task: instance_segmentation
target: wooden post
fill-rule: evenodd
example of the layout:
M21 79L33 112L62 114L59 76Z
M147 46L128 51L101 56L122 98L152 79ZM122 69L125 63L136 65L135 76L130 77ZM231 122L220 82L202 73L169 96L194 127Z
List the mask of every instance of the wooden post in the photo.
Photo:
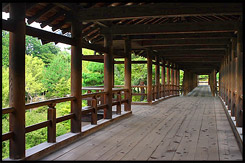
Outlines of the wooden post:
M231 46L229 43L227 53L228 61L227 68L228 74L227 78L228 76L228 80L227 87L228 88L227 95L227 103L229 111L231 108Z
M117 105L116 109L116 113L117 115L121 115L121 91L118 91L117 94L117 100L119 103Z
M55 105L57 104L51 104L50 106L49 104L48 113L48 117L47 119L51 121L51 123L48 127L48 141L46 142L52 143L56 142L56 112Z
M128 100L128 103L124 103L124 110L127 111L131 111L131 103L132 99L131 90L131 40L127 37L126 37L124 46L125 58L124 65L125 63L125 83L124 88L130 90L124 94L126 95L126 96Z
M165 97L165 63L163 59L162 60L162 68L161 72L162 84L162 95L160 96Z
M104 90L107 94L105 96L105 104L109 105L108 106L105 110L104 108L104 118L107 119L111 119L112 117L112 79L113 57L112 37L112 35L110 34L105 34L104 37L104 46L109 49L109 53L105 53L104 56Z
M73 38L76 42L76 46L71 46L71 96L73 96L77 99L72 101L71 102L71 113L73 113L75 114L74 118L71 119L71 132L75 133L80 132L81 132L81 99L82 101L81 96L82 92L81 91L81 86L82 80L81 82L82 76L82 62L81 58L82 54L81 39L81 27L79 21L75 19L73 19L71 25L71 30L72 40Z
M14 134L12 139L10 139L10 159L20 159L25 157L25 35L26 31L25 18L25 10L26 6L25 3L10 3L10 18L13 22L15 26L14 32L9 32L9 106L15 108L15 112L8 114L10 115L9 119L10 129Z
M155 68L155 77L156 91L156 99L159 99L160 97L160 78L159 74L160 76L159 62L159 56L155 56L156 63Z
M177 95L177 70L175 65L174 74L174 95Z
M175 82L174 75L174 68L171 68L171 95L174 95L174 80ZM172 63L172 65L173 65L173 64Z
M243 30L241 26L238 31L237 42L237 63L236 67L237 71L237 78L236 83L237 89L236 102L237 106L236 115L236 126L239 127L243 127L243 111L242 113L243 107L243 38L242 40L243 34ZM242 132L243 134L243 129Z
M170 96L170 68L169 67L170 65L168 61L167 74L167 83L168 87L167 85L168 92L167 95Z
M95 95L92 99L92 104L93 110L91 114L91 124L93 125L97 125L97 98Z
M149 50L147 50L147 99L148 103L150 103L151 105L152 101L152 66L151 51Z
M232 38L231 53L231 66L230 64L231 68L230 67L231 71L231 78L230 82L231 88L230 87L231 91L231 95L230 99L231 99L230 103L231 115L234 116L236 115L235 110L236 112L235 106L236 108L235 103L235 96L234 92L237 90L236 87L236 82L235 84L237 76L236 75L236 66L235 68L237 59L235 52L236 54L236 50L237 44L236 46L237 40L234 38Z

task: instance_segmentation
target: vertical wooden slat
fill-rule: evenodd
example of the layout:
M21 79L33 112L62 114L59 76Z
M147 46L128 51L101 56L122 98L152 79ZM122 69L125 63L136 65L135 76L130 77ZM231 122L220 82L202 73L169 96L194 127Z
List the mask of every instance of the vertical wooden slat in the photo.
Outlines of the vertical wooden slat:
M25 18L25 7L26 7L25 3L10 3L10 18L13 22L15 26L15 30L9 34L9 106L15 108L15 112L10 113L10 120L9 118L10 130L14 133L13 138L10 139L10 159L20 159L25 157L25 35L26 31Z
M97 125L97 98L95 95L92 99L92 103L93 111L91 113L91 124L93 125Z
M149 50L147 50L147 99L148 103L150 103L151 105L152 101L152 66L151 51Z
M159 64L159 56L157 56L159 55L155 56L156 65L155 66L155 80L156 88L155 86L156 92L156 99L159 99L160 97L160 75L159 77L160 73L160 71L159 67L160 69Z
M243 30L241 26L238 31L237 42L237 63L236 67L237 71L237 78L236 82L237 90L236 102L237 106L236 117L236 126L241 127L243 127L243 113L240 111L243 110L243 100L239 97L243 97L243 37ZM242 132L243 134L243 129Z
M48 127L48 141L49 143L53 143L56 142L56 113L55 104L51 104L50 106L49 104L48 113L48 120L52 121L51 122L51 123Z
M125 58L124 65L125 63L125 83L124 88L130 90L124 94L126 95L126 96L128 100L128 103L124 103L124 110L127 111L131 111L131 103L132 99L131 90L131 40L127 37L126 37L124 46Z
M73 18L71 25L71 30L72 40L73 38L76 42L76 46L71 46L71 96L73 96L77 99L72 101L71 102L71 113L74 113L74 117L71 120L71 132L75 133L80 132L81 132L81 89L82 69L82 64L81 57L82 53L81 40L81 29L82 29L78 20L74 19Z
M112 117L112 71L113 65L112 67L113 61L113 50L112 39L112 35L110 34L105 34L104 37L104 46L109 49L109 52L104 54L104 91L107 92L107 95L105 95L105 105L106 103L108 107L105 109L104 110L104 118L107 119L111 119Z

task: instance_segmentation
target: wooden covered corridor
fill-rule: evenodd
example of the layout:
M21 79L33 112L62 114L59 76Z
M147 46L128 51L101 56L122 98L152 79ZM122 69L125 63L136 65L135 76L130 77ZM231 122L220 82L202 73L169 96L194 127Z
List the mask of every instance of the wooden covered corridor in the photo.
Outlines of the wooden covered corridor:
M199 86L186 96L174 97L154 105L148 106L140 106L132 105L133 114L129 117L113 124L76 142L41 159L42 160L242 160L242 156L220 101L217 97L212 96L209 86Z
M242 29L243 15L242 3L161 3L139 2L114 2L107 3L99 2L97 3L2 3L2 11L11 14L7 20L2 19L2 30L9 31L9 108L2 108L2 114L9 114L9 131L2 134L2 141L9 141L9 156L6 160L69 160L135 160L242 160L243 141L237 138L235 128L239 126L243 133L243 27ZM26 35L39 38L43 44L51 42L67 44L71 46L71 90L69 97L63 97L31 103L26 103L25 98L25 40ZM103 63L104 69L103 86L93 86L86 88L82 86L82 60ZM25 111L44 106L47 110L47 120L26 127ZM47 128L47 141L26 150L26 134L42 128ZM147 64L147 71L145 77L146 82L141 85L133 85L131 80L132 64ZM124 64L124 85L115 86L114 64ZM68 101L71 103L69 114L57 118L56 109L56 104ZM70 121L70 132L57 137L56 124L68 120ZM209 75L208 86L198 86L198 75ZM147 97L145 102L138 105L132 105L132 97L140 95ZM53 32L35 28L28 25L34 22L39 22L41 28L50 26ZM90 125L84 125L83 116L91 116ZM94 50L94 55L84 55L82 49ZM143 57L143 60L132 60L132 54ZM138 94L132 91L135 87L144 91ZM180 70L184 71L183 80L180 80ZM82 100L86 100L87 106L82 108ZM97 118L100 112L102 119ZM83 95L83 90L89 90ZM235 123L230 122L233 117Z

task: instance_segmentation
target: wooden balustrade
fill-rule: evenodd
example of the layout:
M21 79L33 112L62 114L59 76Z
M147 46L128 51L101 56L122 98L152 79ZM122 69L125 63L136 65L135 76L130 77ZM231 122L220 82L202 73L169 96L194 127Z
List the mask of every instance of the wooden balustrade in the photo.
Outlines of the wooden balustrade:
M47 142L51 143L55 143L56 141L56 124L64 121L72 119L75 115L74 113L70 113L70 114L59 117L56 118L56 109L55 107L57 103L59 103L76 100L76 98L72 96L70 97L59 98L38 102L30 103L25 105L25 109L28 110L43 106L48 106L48 120L29 126L25 127L25 133L28 133L42 128L47 127L48 132L47 133ZM91 124L96 126L97 122L97 112L98 110L107 108L109 106L106 104L97 102L99 101L103 102L102 97L103 97L108 93L103 91L102 91L100 92L84 94L83 94L79 100L91 100L92 101L91 106L83 107L82 106L82 110L81 115L86 115L91 113ZM121 104L126 103L130 100L123 98L122 100L122 95L123 95L129 90L125 89L116 89L111 92L117 96L116 100L114 101L112 105L116 105L116 114L120 115L121 113ZM2 134L2 141L5 141L10 139L13 138L13 132L11 131L6 133ZM15 112L15 108L10 107L8 108L3 108L2 110L2 114L7 114Z

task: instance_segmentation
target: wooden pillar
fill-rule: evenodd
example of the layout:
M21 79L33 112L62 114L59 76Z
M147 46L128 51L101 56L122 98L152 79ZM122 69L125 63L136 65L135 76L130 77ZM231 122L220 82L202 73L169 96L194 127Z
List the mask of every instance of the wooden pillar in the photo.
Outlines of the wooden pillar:
M160 97L160 78L159 74L160 76L159 62L159 56L155 56L156 65L155 66L155 78L156 92L156 99L159 99Z
M231 53L231 63L230 67L231 77L230 84L231 86L230 91L231 89L230 99L230 103L231 115L234 116L236 115L235 112L236 109L234 108L236 107L235 104L235 98L234 93L237 89L236 88L236 66L235 68L236 64L236 60L237 60L236 54L236 50L237 44L236 46L237 40L234 38L232 38Z
M228 81L227 86L228 90L227 95L227 103L229 111L231 108L231 46L229 43L228 48L227 54L228 60L227 68L228 74Z
M162 68L161 72L162 86L162 95L160 96L165 97L165 63L163 59L162 60Z
M171 86L172 84L171 89L171 95L174 95L174 85L173 87L175 79L174 78L174 69L175 68L171 68ZM173 63L172 66L173 67Z
M107 119L111 119L112 117L112 85L113 65L113 50L112 39L112 35L110 34L105 34L104 37L104 45L108 50L109 48L109 52L104 54L104 91L108 93L105 96L105 104L109 105L108 106L105 110L104 108L104 118Z
M151 105L152 101L152 66L151 51L149 50L147 50L147 99L148 103L150 103Z
M180 94L179 89L180 89L179 85L180 87L180 71L181 70L177 69L177 89L178 89L177 94L178 96Z
M9 121L10 125L10 129L14 134L12 139L10 139L10 159L20 159L25 157L25 35L26 31L25 16L25 3L10 3L10 18L13 22L15 27L14 31L9 33L9 106L15 108L15 112L9 114L10 116Z
M81 27L79 21L78 21L75 19L72 20L71 28L72 40L73 38L76 42L76 46L71 46L71 96L73 96L77 99L72 101L71 102L71 112L75 114L74 118L71 119L71 132L75 133L80 132L81 132L81 97L82 91L81 93L82 73L82 62L81 58L82 54L81 39Z
M188 87L187 89L188 85L188 74L186 69L184 72L183 79L183 83L182 84L183 94L184 96L187 95L187 91Z
M243 38L242 40L243 34L243 30L241 24L240 27L238 31L237 42L237 64L236 66L237 72L236 76L237 75L236 85L237 89L236 102L237 106L236 115L236 126L238 127L242 127L243 125L243 111L242 113L243 107ZM242 132L243 134L243 129Z
M132 99L131 90L131 39L130 41L128 37L125 40L125 48L124 46L125 54L125 63L124 61L125 67L125 83L124 88L129 90L130 91L125 93L127 94L125 94L128 100L128 103L125 103L124 106L125 106L124 109L126 111L131 111L131 103Z
M225 67L226 67L225 70L226 75L225 76L226 80L225 81L225 89L226 87L225 92L225 101L227 106L228 104L228 79L229 81L228 72L228 56L226 56Z
M169 97L170 93L170 68L169 67L170 65L168 61L167 74L167 91L168 89L167 93L168 92L167 94Z
M177 70L175 65L174 74L174 95L177 95Z

